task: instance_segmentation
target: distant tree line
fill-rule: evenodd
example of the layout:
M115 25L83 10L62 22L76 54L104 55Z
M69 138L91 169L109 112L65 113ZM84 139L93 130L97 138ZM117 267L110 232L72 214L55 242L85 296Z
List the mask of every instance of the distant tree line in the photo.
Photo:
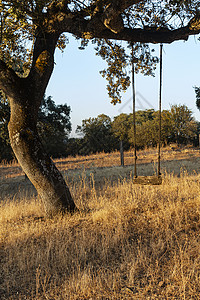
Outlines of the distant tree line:
M70 112L70 108L67 104L61 105L56 105L51 96L43 99L39 112L39 116L37 125L40 137L43 142L43 146L53 158L80 155L87 155L99 152L110 152L115 150L119 150L120 141L123 141L124 151L133 147L134 140L133 133L133 115L123 113L117 116L112 120L108 115L101 114L96 117L83 120L82 125L78 126L76 131L78 138L68 138L71 131ZM170 143L198 145L198 135L200 131L200 123L195 120L191 111L186 105L172 105L170 110L162 110L162 125L161 132L162 137L161 141L164 146ZM140 110L136 112L136 138L137 148L141 149L145 147L153 147L157 145L159 137L159 113L152 108L147 110ZM9 121L10 113L9 103L0 94L0 161L4 159L10 161L14 156L10 145L7 127ZM197 107L200 107L200 89L196 87L197 101Z
M113 122L109 116L102 114L94 118L90 118L82 121L82 125L77 127L76 131L80 136L80 138L70 139L68 143L67 152L69 154L82 154L80 155L90 154L98 152L109 152L118 149L120 141L123 141L124 149L127 150L133 147L133 114L125 114L123 113L115 117ZM191 144L198 145L198 138L199 124L192 115L192 111L185 105L172 105L170 110L162 110L162 124L161 133L162 137L161 141L164 146L170 143L185 144ZM141 149L145 147L152 147L156 146L159 140L159 113L153 109L146 110L141 110L136 112L136 138L137 148Z

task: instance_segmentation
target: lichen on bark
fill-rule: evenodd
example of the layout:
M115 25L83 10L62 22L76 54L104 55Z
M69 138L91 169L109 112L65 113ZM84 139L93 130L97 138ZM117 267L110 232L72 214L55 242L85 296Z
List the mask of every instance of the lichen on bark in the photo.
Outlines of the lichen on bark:
M40 73L39 74L43 75L44 71L45 73L45 69L49 64L49 60L51 56L49 52L46 50L42 52L37 59L35 65L36 70Z

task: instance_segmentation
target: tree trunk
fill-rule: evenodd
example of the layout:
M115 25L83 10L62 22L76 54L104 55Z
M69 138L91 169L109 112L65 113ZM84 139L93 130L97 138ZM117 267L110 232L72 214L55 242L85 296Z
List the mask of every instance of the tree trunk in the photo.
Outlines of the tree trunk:
M121 166L124 166L124 155L123 142L124 141L120 140L120 154Z
M36 126L37 122L37 109L32 103L35 101L30 101L30 99L16 99L13 97L10 98L11 114L9 125L9 133L11 145L14 152L23 170L35 187L44 204L47 216L52 216L58 213L64 213L65 211L72 212L76 210L76 207L68 188L63 177L50 158L45 152L38 135Z
M37 29L36 39L34 44L32 65L28 76L25 78L20 77L0 59L0 87L5 93L9 101L11 109L11 115L8 129L12 148L23 170L27 175L30 180L35 187L44 204L47 215L52 216L58 213L71 212L75 211L76 207L68 188L63 177L50 158L46 153L39 138L37 130L37 125L38 111L54 67L54 54L59 35L59 33L53 32L45 32L44 26L39 26Z

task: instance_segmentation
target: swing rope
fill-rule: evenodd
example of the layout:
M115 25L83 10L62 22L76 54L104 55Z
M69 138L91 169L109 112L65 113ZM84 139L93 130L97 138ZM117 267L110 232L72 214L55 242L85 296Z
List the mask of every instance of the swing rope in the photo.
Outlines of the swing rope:
M132 58L132 83L133 101L133 135L134 139L133 143L134 149L134 178L137 178L137 158L136 141L136 111L135 107L136 102L135 95L135 73L134 58L135 60L134 53L133 44L131 44L131 46L132 54L131 52Z
M162 122L161 117L161 113L162 97L162 62L163 44L160 44L160 83L159 100L159 134L158 151L158 176L162 175L161 174L160 166L161 152L161 124L162 126L161 120Z
M134 148L134 177L137 181L137 150L136 131L136 108L135 85L135 72L134 59L135 61L133 45L132 43L131 46L132 54L131 52L132 58L132 82L133 102L133 136L134 140L133 144ZM158 164L157 175L160 180L161 171L160 169L161 165L160 163L161 157L161 114L162 94L162 60L163 44L160 44L160 76L159 81L160 79L159 94L159 132L158 151ZM136 183L140 183L139 179ZM161 184L161 181L159 181L158 184Z
M0 24L1 22L0 29L0 44L2 44L3 36L3 18L1 12L0 15Z

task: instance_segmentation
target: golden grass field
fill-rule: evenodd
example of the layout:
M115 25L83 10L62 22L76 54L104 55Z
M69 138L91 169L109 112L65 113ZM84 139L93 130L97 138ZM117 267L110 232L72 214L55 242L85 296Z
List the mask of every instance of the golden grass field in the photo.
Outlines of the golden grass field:
M148 186L134 185L132 181L132 168L133 158L131 152L125 153L125 161L126 167L119 167L119 153L105 154L56 160L56 164L64 174L80 212L73 215L58 216L50 220L45 217L43 205L36 197L34 189L28 181L24 179L23 173L17 163L0 164L0 299L32 299L43 300L86 299L90 300L103 299L200 299L200 150L191 148L185 148L179 149L175 148L164 148L162 152L162 170L163 184L159 186ZM156 166L156 151L152 149L140 151L138 155L139 159L138 171L142 175L148 175L155 172Z

